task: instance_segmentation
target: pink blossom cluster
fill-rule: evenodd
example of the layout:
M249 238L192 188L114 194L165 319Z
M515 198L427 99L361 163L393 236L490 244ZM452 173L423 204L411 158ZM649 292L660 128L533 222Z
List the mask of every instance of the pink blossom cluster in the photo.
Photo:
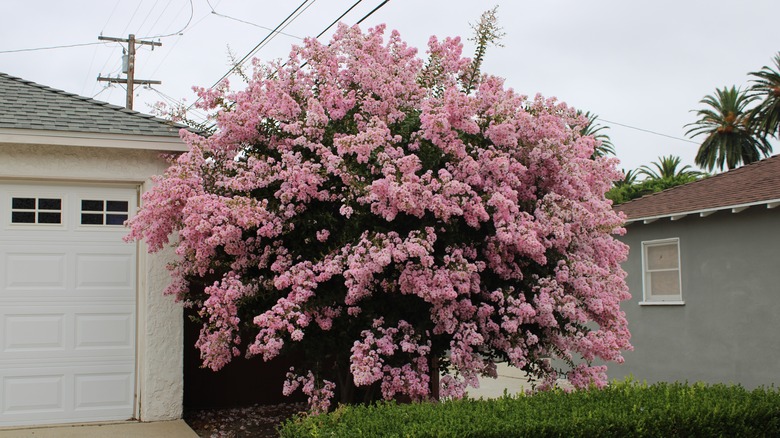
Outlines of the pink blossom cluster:
M300 376L295 374L294 369L291 369L286 375L286 379L283 385L283 394L288 396L295 392L300 387L303 393L309 396L309 406L313 413L323 413L327 412L331 404L331 399L333 398L335 385L333 382L326 380L319 381L310 370L305 376Z
M399 321L397 327L384 327L383 317L373 322L373 330L364 330L361 334L362 339L354 342L350 359L350 371L355 384L359 386L369 386L381 380L381 391L384 399L392 399L397 393L402 392L415 400L422 400L430 394L430 381L428 361L430 353L430 340L421 344L422 337L416 334L412 325L405 321ZM397 352L413 359L407 360L396 366L392 364Z
M431 396L431 359L440 358L449 371L440 382L443 396L459 397L482 376L495 376L495 362L504 361L550 383L564 373L575 387L605 384L605 368L594 361L622 361L630 336L620 302L629 296L620 265L628 249L611 235L622 233L622 218L603 195L619 176L614 158L591 158L596 141L579 133L586 120L555 99L527 98L506 87L500 78L483 74L472 93L460 83L470 65L459 39L431 39L425 61L393 31L386 42L383 25L364 33L342 25L328 46L310 38L294 49L286 63L259 66L244 90L231 92L226 84L215 90L202 90L204 109L216 110L217 132L207 137L184 131L181 138L190 146L143 197L143 208L131 221L129 239L145 240L152 252L172 244L179 259L170 267L173 280L168 291L198 309L204 325L197 345L205 366L218 370L238 354L242 332L254 337L246 352L270 360L290 349L306 352L306 365L287 379L285 394L302 385L315 409L323 410L340 390L332 381L364 388L377 387L385 399L403 395L419 400ZM349 370L349 379L314 379L335 371ZM555 369L549 360L557 358L572 365L570 370Z

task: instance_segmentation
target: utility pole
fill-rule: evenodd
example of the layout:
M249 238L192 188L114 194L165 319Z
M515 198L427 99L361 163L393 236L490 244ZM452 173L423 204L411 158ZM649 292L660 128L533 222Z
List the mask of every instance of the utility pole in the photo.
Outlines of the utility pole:
M126 79L114 78L98 76L97 80L112 83L122 83L127 85L126 109L133 109L133 102L134 86L137 84L142 85L161 84L161 81L134 79L135 55L136 44L141 45L151 45L152 49L156 46L162 46L161 42L136 40L134 34L129 34L128 39L99 36L98 39L103 41L124 42L128 43L127 59L126 66L123 59L123 71L126 75Z

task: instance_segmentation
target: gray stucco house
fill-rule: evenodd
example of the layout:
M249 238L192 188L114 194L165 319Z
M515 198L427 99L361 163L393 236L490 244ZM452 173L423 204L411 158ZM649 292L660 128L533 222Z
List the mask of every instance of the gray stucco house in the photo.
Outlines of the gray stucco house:
M627 218L627 234L620 239L630 247L629 259L622 265L628 274L627 282L633 297L622 305L628 319L635 351L625 352L625 364L610 366L610 377L619 379L630 374L639 380L739 383L749 388L780 382L780 207L780 154L752 164L616 206Z
M82 423L134 419L144 421L167 420L181 417L183 388L182 365L182 308L162 293L170 278L164 266L172 259L170 253L149 255L142 243L125 243L123 222L134 215L144 192L150 188L152 176L162 173L168 166L162 155L186 150L177 133L181 127L153 117L0 73L0 428L59 423Z

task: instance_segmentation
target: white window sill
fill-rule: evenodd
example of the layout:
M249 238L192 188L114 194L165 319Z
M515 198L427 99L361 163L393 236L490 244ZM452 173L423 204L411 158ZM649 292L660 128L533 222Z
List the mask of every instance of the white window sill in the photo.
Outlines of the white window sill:
M680 306L685 305L685 301L642 301L638 303L641 306Z

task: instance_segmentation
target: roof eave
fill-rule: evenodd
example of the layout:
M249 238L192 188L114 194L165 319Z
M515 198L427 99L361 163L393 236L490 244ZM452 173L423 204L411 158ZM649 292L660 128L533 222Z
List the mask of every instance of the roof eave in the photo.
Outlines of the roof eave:
M669 218L673 221L681 219L687 216L696 215L700 217L705 217L719 211L730 210L734 213L738 213L750 207L764 205L769 209L775 208L780 206L780 198L774 199L764 200L741 204L722 206L704 209L695 210L680 212L666 213L661 215L649 216L634 218L630 218L626 220L625 225L637 222L648 224L656 221L660 219Z
M36 144L108 148L133 149L141 149L171 152L185 152L188 148L177 135L164 136L154 135L113 134L84 132L0 128L0 144Z

